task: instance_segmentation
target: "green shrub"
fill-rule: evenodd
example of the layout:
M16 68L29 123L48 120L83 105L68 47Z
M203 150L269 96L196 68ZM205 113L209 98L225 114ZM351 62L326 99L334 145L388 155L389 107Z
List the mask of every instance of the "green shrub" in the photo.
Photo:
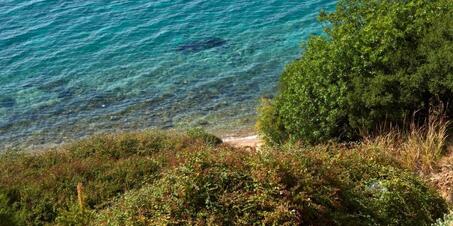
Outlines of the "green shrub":
M14 199L13 194L8 195L8 194L2 191L0 191L0 226L8 226L23 225L25 221L24 217L22 212L18 211L15 207L14 202L12 199Z
M57 225L68 226L85 226L90 225L95 216L95 215L94 211L87 209L80 208L80 206L73 204L66 209L60 210L58 216L55 221L56 226Z
M257 129L262 134L261 139L266 143L272 145L279 144L283 143L288 140L287 134L280 132L284 129L283 125L271 100L262 98L260 106L258 110L259 115L257 121Z
M431 225L434 226L449 226L453 225L453 213L449 213L451 214L446 214L443 219L438 219L435 224Z
M326 33L321 36L313 36L304 46L304 51L301 58L287 66L281 77L279 93L270 105L266 104L261 112L260 127L264 137L269 138L275 143L282 143L289 139L299 140L309 143L316 143L334 139L347 140L356 139L364 133L371 132L384 124L403 125L414 116L417 121L423 122L428 115L430 106L442 103L447 106L447 115L451 117L453 113L453 35L452 31L453 9L449 0L410 0L406 1L376 0L340 0L334 13L322 13L320 19L326 23Z
M146 185L140 189L129 192L117 200L113 206L100 212L94 225L428 225L448 211L445 202L440 196L412 174L399 169L389 162L379 160L373 156L361 155L355 150L330 151L329 148L314 148L313 150L263 151L259 153L237 150L233 151L224 149L214 150L207 149L183 154L182 158L186 160L182 165L167 173L155 183Z

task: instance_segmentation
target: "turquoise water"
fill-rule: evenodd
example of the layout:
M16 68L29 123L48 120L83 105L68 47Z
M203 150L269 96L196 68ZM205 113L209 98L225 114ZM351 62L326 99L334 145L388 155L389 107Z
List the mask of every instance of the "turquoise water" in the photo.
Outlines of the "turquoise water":
M285 64L298 57L300 53L300 43L310 35L320 33L323 27L315 21L320 9L334 10L335 0L169 0L137 1L113 0L109 1L35 0L0 0L0 146L15 143L39 144L62 141L103 131L154 128L166 128L190 126L202 126L210 130L218 128L238 128L252 125L259 96L271 96L275 90L279 75Z

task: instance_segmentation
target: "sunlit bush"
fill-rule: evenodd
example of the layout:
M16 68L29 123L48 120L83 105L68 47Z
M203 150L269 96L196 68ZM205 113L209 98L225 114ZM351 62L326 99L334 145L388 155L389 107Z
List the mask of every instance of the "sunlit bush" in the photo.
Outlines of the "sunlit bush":
M406 1L376 0L339 0L335 13L321 13L321 20L326 26L326 33L320 36L315 36L305 43L302 57L287 66L281 77L279 92L271 104L266 103L261 113L260 126L262 134L276 143L282 143L281 138L303 141L307 143L317 143L333 139L351 140L368 133L384 125L408 125L408 120L415 119L416 122L425 122L431 106L443 103L446 107L446 113L450 118L453 113L453 31L450 24L453 19L453 8L449 0L410 0Z

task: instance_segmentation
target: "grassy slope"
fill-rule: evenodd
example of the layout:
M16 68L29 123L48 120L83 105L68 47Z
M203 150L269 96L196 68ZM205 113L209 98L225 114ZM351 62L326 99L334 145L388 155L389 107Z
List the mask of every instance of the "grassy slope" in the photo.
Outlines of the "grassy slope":
M276 148L265 147L257 152L220 144L219 139L197 130L185 134L155 131L98 136L59 149L35 154L7 153L0 156L0 222L6 225L43 225L47 223L65 225L99 225L194 224L252 224L260 222L268 224L305 224L320 225L327 224L360 225L387 224L412 225L429 224L446 212L446 204L435 191L413 172L419 172L425 175L435 170L437 161L440 157L445 135L438 127L432 127L433 131L419 130L407 136L387 135L353 145L329 144L312 147L291 146Z

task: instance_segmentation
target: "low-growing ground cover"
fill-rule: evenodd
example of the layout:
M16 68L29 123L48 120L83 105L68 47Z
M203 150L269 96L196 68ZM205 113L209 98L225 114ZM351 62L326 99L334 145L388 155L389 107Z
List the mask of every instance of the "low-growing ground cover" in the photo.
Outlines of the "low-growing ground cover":
M162 171L171 168L176 154L181 151L188 149L196 150L199 148L214 145L219 142L218 138L196 130L193 130L186 134L154 131L118 134L96 136L61 148L35 153L27 153L11 151L0 155L0 221L7 225L17 224L42 225L55 221L59 214L72 207L77 201L76 185L83 183L86 209L101 209L108 205L112 198L120 195L129 190L139 188L158 179Z
M402 164L402 160L388 151L386 147L376 142L368 142L347 145L334 143L308 147L292 145L277 147L264 147L258 151L221 144L220 140L199 130L193 130L187 133L152 131L98 136L55 150L31 154L12 152L0 155L0 222L6 225L192 225L392 225L429 225L448 213L447 204L436 191L410 168Z

